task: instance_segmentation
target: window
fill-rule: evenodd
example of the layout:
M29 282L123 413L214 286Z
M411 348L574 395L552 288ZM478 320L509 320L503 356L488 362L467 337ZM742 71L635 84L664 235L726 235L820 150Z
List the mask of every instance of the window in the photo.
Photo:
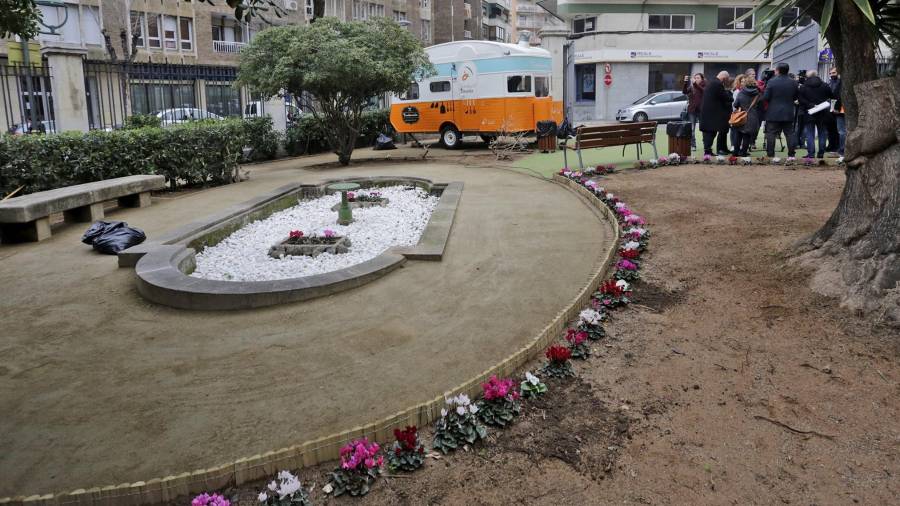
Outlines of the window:
M429 86L430 91L433 93L449 92L451 89L451 85L449 81L437 81L435 82L431 82Z
M170 16L162 16L162 21L164 45L165 49L177 50L177 18Z
M419 100L419 86L417 82L412 82L409 87L407 91L401 94L399 98L402 100Z
M155 15L147 16L147 33L148 47L157 49L161 48L161 43L159 21L159 16Z
M429 42L431 39L431 20L421 20L422 24L421 37L423 41Z
M790 26L794 25L798 27L804 27L809 25L812 21L811 17L807 15L800 17L800 7L791 7L793 8L788 8L783 11L781 19L781 26Z
M428 8L429 4L429 1L427 0L419 0L419 4L420 8Z
M581 102L591 102L595 101L596 95L596 64L575 64L576 84L576 101Z
M506 41L506 32L504 28L500 27L496 27L496 40L501 41Z
M691 63L649 63L648 93L670 90L677 90L683 88L684 76L691 74Z
M735 21L752 11L752 7L718 7L718 23L717 28L720 30L752 30L754 27L754 14L740 21Z
M193 108L195 104L194 84L157 84L151 81L138 83L132 82L131 86L132 94L132 113L137 114L154 114L160 111L175 108Z
M144 35L145 16L144 13L131 11L130 14L130 24L132 40L132 44L137 47L146 47L146 39Z
M550 92L550 81L549 77L543 76L537 76L534 78L535 96L538 97L545 97L549 96Z
M186 18L182 17L179 21L180 27L180 38L181 50L190 51L192 50L193 31L192 20L191 18Z
M573 20L573 33L585 33L592 32L596 30L596 16L593 17L577 18Z
M395 21L399 23L399 22L407 20L406 19L406 12L400 11L395 11L397 10L393 11L393 17Z
M650 15L648 26L649 30L694 30L694 15L675 15L663 14L661 15Z
M208 83L206 86L206 102L208 112L224 117L229 116L241 116L241 108L240 91L229 83Z
M313 18L314 16L314 4L313 0L305 0L305 14L307 18Z
M507 76L507 88L509 93L531 93L532 89L531 80L531 76L522 76L516 75L516 76Z

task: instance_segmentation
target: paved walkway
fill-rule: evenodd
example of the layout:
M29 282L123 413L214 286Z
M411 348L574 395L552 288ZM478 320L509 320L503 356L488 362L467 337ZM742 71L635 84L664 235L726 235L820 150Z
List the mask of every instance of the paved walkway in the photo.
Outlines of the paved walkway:
M575 293L598 263L602 247L610 238L596 216L578 198L559 186L514 172L476 165L476 159L490 164L490 158L466 158L464 164L435 161L416 163L369 163L343 168L309 170L303 167L335 159L333 154L250 166L250 181L171 198L156 199L150 208L118 210L109 215L144 229L151 239L187 220L212 213L288 183L357 175L418 175L438 181L462 180L466 184L443 262L413 262L371 284L327 298L251 311L193 313L150 304L137 294L130 269L117 269L115 258L96 254L78 241L84 227L64 227L43 243L0 247L0 322L0 496L39 493L144 480L217 464L289 445L376 419L432 397L484 370L537 333ZM466 153L452 152L442 156L467 157Z

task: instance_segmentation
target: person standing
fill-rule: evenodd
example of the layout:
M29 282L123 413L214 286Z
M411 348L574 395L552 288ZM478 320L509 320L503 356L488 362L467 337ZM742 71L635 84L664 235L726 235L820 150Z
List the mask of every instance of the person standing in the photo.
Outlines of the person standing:
M806 128L805 134L808 157L824 158L828 137L827 124L830 113L830 106L811 115L807 111L825 102L829 102L832 97L831 89L819 78L816 71L810 70L807 75L804 85L799 88L798 97L800 108L800 114L805 116L804 124ZM818 151L816 151L815 139L817 132L819 141Z
M744 75L737 75L734 80L732 88L732 101L736 102L744 83L746 76ZM732 153L737 154L740 135L739 128L737 127L730 127L730 137L732 148ZM734 107L732 107L732 111L734 111Z
M762 106L761 96L755 79L747 79L733 104L735 109L747 112L746 121L742 126L733 128L738 132L738 139L737 143L734 147L734 155L744 157L749 156L750 147L752 143L752 136L759 131L763 109Z
M756 81L758 91L761 97L765 90L766 85L765 81L757 79L757 73L755 69L751 67L745 71L745 75L749 79ZM756 142L758 138L760 128L758 128L751 136L751 144L750 151L756 151L757 149ZM763 104L760 109L761 114L765 112L765 105ZM760 123L760 127L762 126L762 120Z
M701 73L697 73L691 79L685 74L683 92L688 98L688 105L687 109L688 117L692 127L691 134L691 144L692 150L696 150L696 130L699 120L704 91L706 85L705 76Z
M774 158L775 146L775 140L783 133L786 139L789 158L796 156L793 131L795 118L795 102L798 97L798 83L788 76L790 66L786 63L779 63L775 68L776 75L769 80L762 98L768 104L765 116L766 126L765 134L767 157Z
M846 126L844 109L841 96L842 86L839 70L835 67L830 70L830 78L829 87L835 102L833 106L833 114L836 121L836 126L839 138L838 148L837 151L840 155L844 155L844 150L846 138Z
M726 87L731 74L726 71L721 71L705 88L701 105L700 122L700 129L703 134L704 154L713 155L713 142L716 141L716 155L729 155L727 140L729 128L728 124L732 109L732 95Z

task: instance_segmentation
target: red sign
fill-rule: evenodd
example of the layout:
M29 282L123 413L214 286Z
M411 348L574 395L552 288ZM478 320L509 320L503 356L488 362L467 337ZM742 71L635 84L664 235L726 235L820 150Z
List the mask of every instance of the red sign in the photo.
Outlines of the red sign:
M613 80L611 74L606 74L604 77L603 81L606 86L611 86Z

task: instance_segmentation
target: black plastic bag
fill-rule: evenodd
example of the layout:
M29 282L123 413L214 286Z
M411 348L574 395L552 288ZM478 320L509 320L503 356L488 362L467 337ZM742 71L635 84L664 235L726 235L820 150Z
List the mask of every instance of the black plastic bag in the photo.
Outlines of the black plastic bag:
M84 234L81 240L85 244L92 245L96 239L106 233L127 225L126 223L119 221L113 221L109 222L105 221L97 221L91 225L87 231Z
M565 139L571 136L575 136L577 132L572 126L567 118L559 125L556 136L560 139Z
M382 133L379 133L375 141L374 150L388 150L397 149L392 138Z
M102 234L93 241L93 249L101 253L113 255L121 251L143 242L146 238L145 233L141 230L120 222L121 226L115 228Z
M666 129L668 137L690 138L692 131L692 126L691 122L672 121L672 122L667 123Z

